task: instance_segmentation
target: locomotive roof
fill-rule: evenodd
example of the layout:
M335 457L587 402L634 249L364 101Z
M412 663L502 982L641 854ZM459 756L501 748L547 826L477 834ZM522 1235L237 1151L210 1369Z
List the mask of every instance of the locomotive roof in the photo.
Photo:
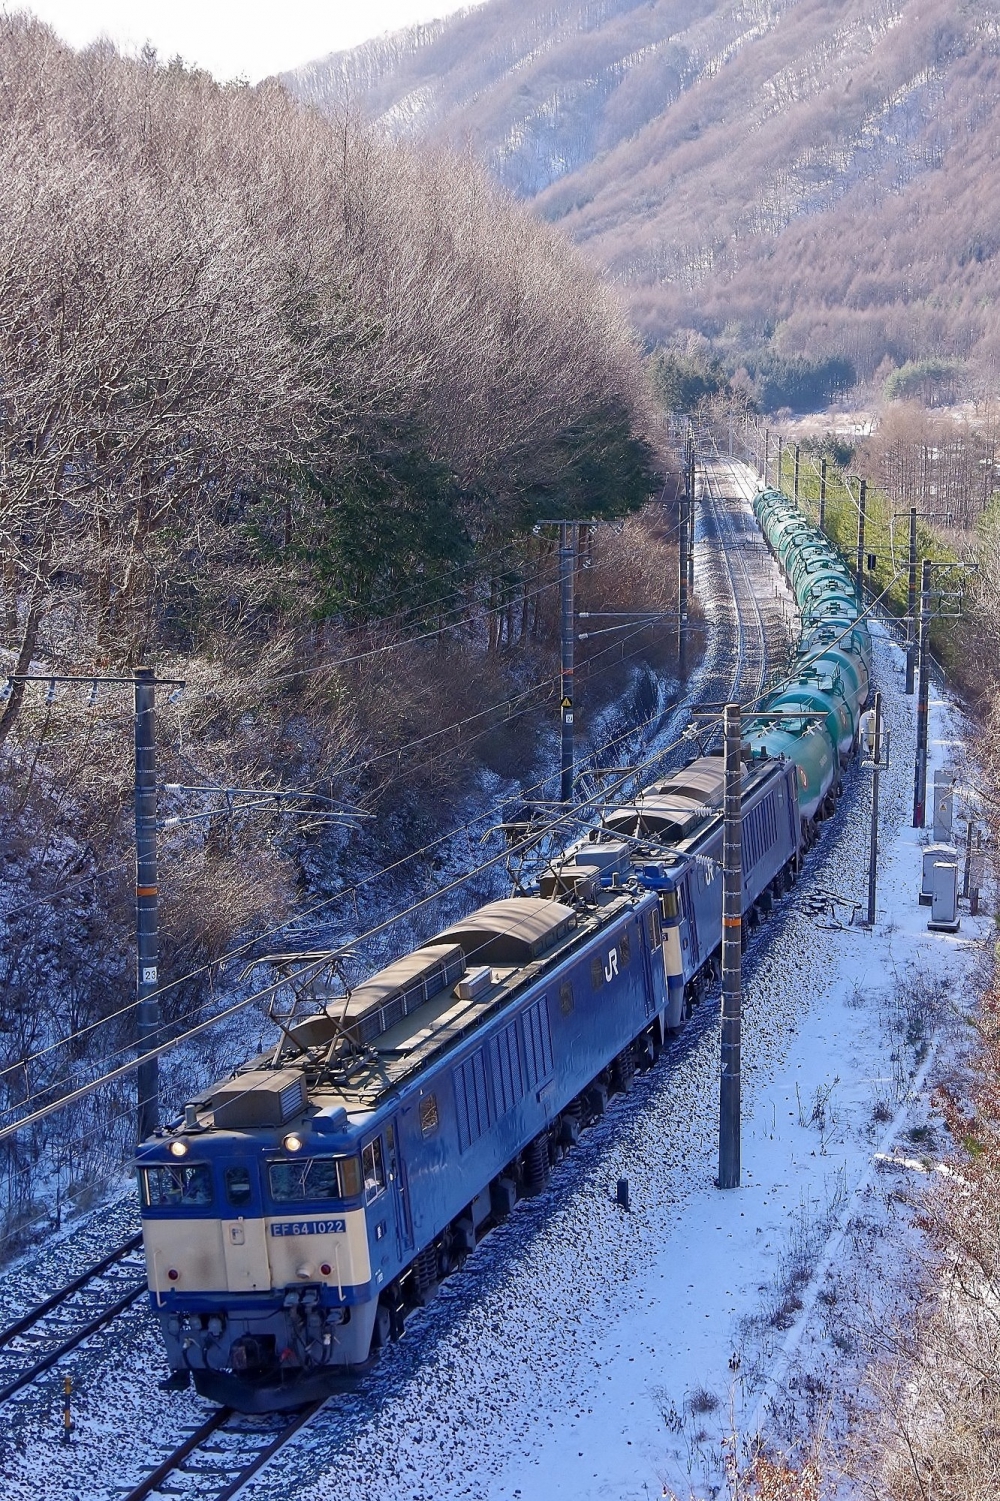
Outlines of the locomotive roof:
M244 1084L244 1093L256 1089L259 1075L295 1072L308 1080L308 1103L330 1113L341 1107L350 1113L373 1109L384 1095L484 1021L531 981L569 955L585 936L627 915L635 904L636 892L601 891L593 904L575 909L556 901L531 896L490 903L438 935L426 945L383 969L318 1015L285 1026L279 1048L252 1060L230 1081L216 1086L200 1108L211 1108L219 1098L227 1100L225 1125L239 1129L233 1088ZM322 1069L318 1054L342 1035L360 1045L337 1063L335 1073ZM477 983L463 986L454 982L466 975Z
M460 944L467 958L476 958L479 963L524 964L536 958L575 926L574 910L554 900L528 897L505 899L489 904L448 928L439 940Z
M705 828L720 813L724 794L725 773L723 756L700 758L668 779L646 789L633 804L623 806L607 817L607 826L616 832L666 841L681 852L687 852L710 831ZM742 792L744 797L753 792L760 782L772 774L774 762L743 763Z

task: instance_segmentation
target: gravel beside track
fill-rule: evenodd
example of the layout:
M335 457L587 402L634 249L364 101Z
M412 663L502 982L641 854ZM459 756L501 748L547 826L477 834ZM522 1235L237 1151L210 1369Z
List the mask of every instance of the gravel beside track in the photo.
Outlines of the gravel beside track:
M557 1171L548 1192L518 1205L426 1309L412 1315L403 1341L390 1348L356 1392L308 1413L308 1432L295 1440L279 1420L221 1419L191 1391L160 1392L156 1382L167 1374L158 1332L144 1307L130 1310L88 1366L77 1396L78 1441L59 1447L56 1392L25 1410L7 1467L10 1501L38 1497L38 1464L47 1478L43 1493L120 1501L129 1486L148 1487L152 1463L213 1421L188 1458L163 1481L169 1493L201 1498L234 1495L230 1455L248 1442L240 1433L270 1434L252 1460L256 1467L267 1444L281 1438L267 1467L238 1480L247 1497L350 1496L435 1501L484 1494L515 1453L522 1458L568 1404L585 1432L587 1388L600 1377L592 1355L683 1208L693 1174L702 1174L713 1150L718 1084L717 1007L709 1001L630 1096L619 1096ZM746 466L716 459L704 465L695 557L696 590L709 624L709 648L681 703L666 713L655 739L665 746L686 727L694 702L754 698L785 662L788 596L755 526L749 502L756 480ZM794 964L777 997L755 1013L743 1061L750 1090L793 1030L801 1004L803 977ZM748 987L773 976L772 947L799 949L795 903L801 884L747 950ZM835 828L808 860L813 881L831 881L821 868L842 837ZM633 1212L625 1216L613 1201L618 1177L631 1180ZM664 759L663 766L685 761L696 748L690 740ZM850 776L844 802L850 820L854 795ZM153 1453L142 1437L155 1434Z

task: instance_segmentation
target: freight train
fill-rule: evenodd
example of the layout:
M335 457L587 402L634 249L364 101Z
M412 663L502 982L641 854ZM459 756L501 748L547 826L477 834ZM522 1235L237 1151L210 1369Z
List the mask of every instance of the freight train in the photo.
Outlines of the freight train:
M186 1104L182 1117L140 1144L137 1160L150 1303L161 1324L173 1377L218 1402L248 1411L290 1409L354 1380L491 1225L544 1186L553 1165L606 1105L610 1091L629 1089L636 1070L648 1067L717 975L721 940L722 758L710 754L651 784L549 863L533 892L484 905L354 988L333 997L334 955L296 955L287 968L298 1003L274 1046ZM802 617L802 639L787 676L745 722L743 809L743 915L748 929L796 878L802 857L835 800L868 694L871 643L851 577L826 540L779 491L763 490L755 500L755 515L794 592Z

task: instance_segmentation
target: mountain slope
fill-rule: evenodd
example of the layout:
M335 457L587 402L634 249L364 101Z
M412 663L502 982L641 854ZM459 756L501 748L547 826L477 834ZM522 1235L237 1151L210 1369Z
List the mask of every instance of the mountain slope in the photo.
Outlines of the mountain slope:
M695 328L745 350L770 339L781 353L847 354L866 376L881 364L941 351L989 367L1000 355L1000 327L994 293L1000 236L1000 16L995 0L612 0L491 0L484 6L314 64L285 79L293 90L325 108L359 107L393 131L475 151L504 183L583 246L625 290L638 326L651 341Z

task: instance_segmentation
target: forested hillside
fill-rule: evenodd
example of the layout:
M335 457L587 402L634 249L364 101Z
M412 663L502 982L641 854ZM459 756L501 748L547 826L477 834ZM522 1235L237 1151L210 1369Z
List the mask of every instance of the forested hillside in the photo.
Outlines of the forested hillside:
M493 0L469 13L320 61L288 78L300 95L335 108L349 101L399 135L470 144L500 179L570 234L626 291L638 326L650 341L682 339L690 329L710 336L726 351L848 358L863 378L931 353L969 361L973 380L1000 356L1000 329L995 298L1000 180L1000 18L989 0L545 0Z
M539 518L631 518L598 548L586 584L612 605L668 603L669 549L661 513L638 514L660 488L637 354L622 312L564 239L497 190L475 164L391 143L357 122L335 126L275 85L219 87L206 75L98 46L77 55L31 19L0 17L0 588L0 809L5 827L0 862L0 1105L64 1083L67 1055L50 1043L71 1036L72 1070L134 1042L130 690L87 683L147 663L188 685L181 699L159 693L157 750L161 787L161 968L169 1017L190 1016L213 999L212 963L236 941L270 929L312 893L338 892L358 869L392 865L453 823L478 779L539 775L558 682L558 581L553 530L532 534ZM623 646L582 651L581 703L600 704L626 687L657 634L645 626ZM64 1188L128 1142L125 1105L83 1145L60 1147ZM5 1147L6 1203L32 1220L22 1166L45 1148L44 1136ZM289 804L252 796L267 789L296 791ZM44 679L75 673L82 687Z

